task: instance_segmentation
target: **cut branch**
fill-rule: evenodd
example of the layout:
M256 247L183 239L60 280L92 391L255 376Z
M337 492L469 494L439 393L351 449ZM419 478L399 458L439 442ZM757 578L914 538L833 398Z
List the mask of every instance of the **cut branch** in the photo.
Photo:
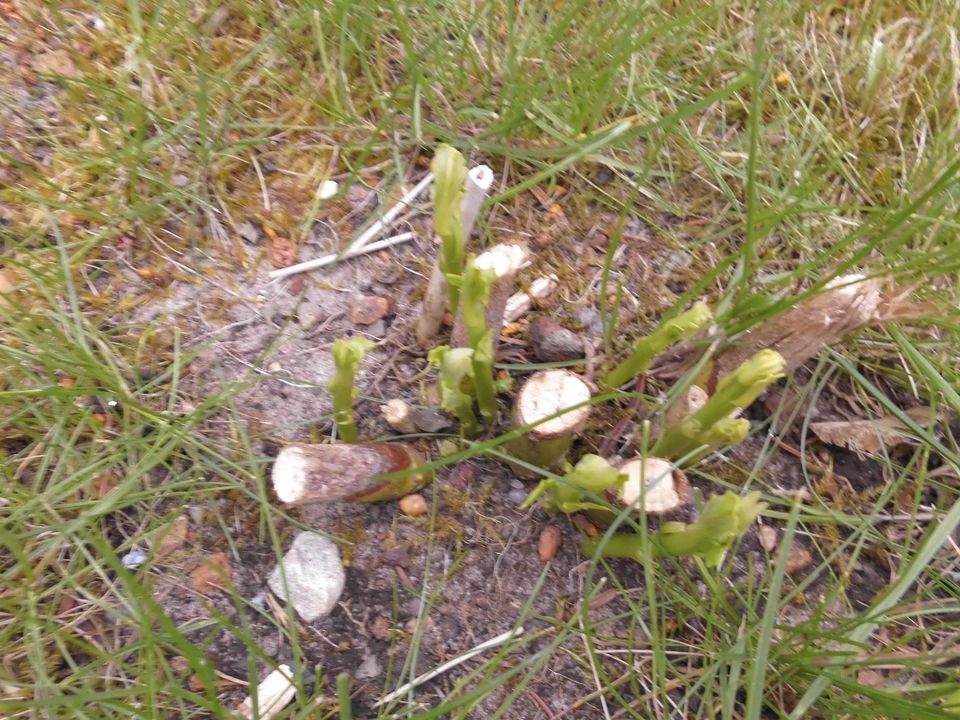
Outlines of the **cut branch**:
M515 427L522 427L538 423L526 434L511 443L510 450L515 457L542 468L558 467L564 459L575 437L583 430L591 411L591 405L583 405L591 398L591 390L587 383L577 375L567 370L555 369L538 372L531 376L519 390L514 407L513 419ZM534 473L516 466L515 471L522 477L537 477ZM549 420L543 420L554 415L558 415ZM568 408L576 408L565 412L561 412Z
M338 502L370 502L400 498L427 484L433 477L433 473L417 471L425 461L418 452L402 444L344 444L322 445L294 444L282 449L273 466L272 479L276 494L282 502L292 505ZM407 470L411 471L395 478L381 479L380 475Z

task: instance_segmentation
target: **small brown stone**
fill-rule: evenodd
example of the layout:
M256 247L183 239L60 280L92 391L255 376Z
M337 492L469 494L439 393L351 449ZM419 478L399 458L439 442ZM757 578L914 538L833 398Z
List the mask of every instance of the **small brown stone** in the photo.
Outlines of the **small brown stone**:
M879 687L883 685L885 680L884 676L881 672L868 668L864 668L859 671L857 675L857 682L861 685L867 687Z
M539 559L544 562L552 560L556 554L560 546L562 539L562 534L559 528L553 525L547 525L542 530L539 538L538 549Z
M793 545L790 549L788 558L786 571L790 574L794 574L804 569L810 565L813 559L810 551L803 547L798 545Z
M412 494L401 498L399 502L399 506L402 512L408 516L415 517L424 515L429 512L429 506L425 498L419 494Z
M392 304L388 298L377 296L361 296L356 299L351 307L350 314L351 321L356 325L370 325L384 317L390 312Z
M545 362L553 362L567 360L584 358L584 349L582 340L579 335L563 327L549 316L542 315L535 318L530 322L528 334L534 354L538 360Z
M219 552L210 556L200 563L193 571L191 575L191 587L199 593L206 593L221 589L229 585L232 570L225 553Z

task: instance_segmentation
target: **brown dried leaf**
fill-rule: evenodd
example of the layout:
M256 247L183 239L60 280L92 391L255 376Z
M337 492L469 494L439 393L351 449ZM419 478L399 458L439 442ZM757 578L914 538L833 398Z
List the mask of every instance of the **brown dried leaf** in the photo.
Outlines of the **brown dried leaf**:
M274 267L279 268L289 267L297 261L297 250L295 245L290 241L280 236L268 225L264 225L263 228L268 240L268 250L271 263Z
M843 421L810 423L810 428L820 440L826 443L851 450L859 455L866 454L877 454L883 447L892 448L911 440L904 432L906 428L900 421L894 418L883 418L876 420Z
M225 587L230 581L232 569L224 552L218 552L203 560L193 571L191 575L191 587L198 592L205 594Z
M15 286L14 277L12 271L5 269L0 269L0 309L5 309L13 307L11 300L4 296L11 292Z
M879 687L883 686L885 678L881 672L871 669L866 668L860 670L857 675L857 682L861 685L867 687Z

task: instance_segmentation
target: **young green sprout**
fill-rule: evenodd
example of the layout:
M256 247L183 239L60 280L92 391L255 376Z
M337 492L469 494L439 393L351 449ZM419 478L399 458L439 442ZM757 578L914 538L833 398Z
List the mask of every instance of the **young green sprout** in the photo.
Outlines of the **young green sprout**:
M349 338L342 338L335 341L332 348L332 354L335 365L335 372L326 387L333 397L334 416L338 429L338 436L345 442L352 443L357 442L358 437L353 415L353 404L356 394L354 383L355 376L367 351L374 346L373 342L361 336L354 336Z
M721 379L715 392L701 408L678 424L666 429L650 452L655 455L676 460L683 459L687 462L702 455L703 449L722 446L731 439L742 440L749 428L747 420L731 420L732 416L745 409L771 384L783 376L784 360L777 352L770 350L761 350L734 371Z
M531 506L540 496L544 496L543 508L552 515L559 511L567 514L590 509L608 510L607 506L586 498L587 494L602 496L607 491L622 485L626 477L613 467L602 457L592 454L587 454L573 467L567 464L567 470L562 479L549 478L542 480L521 504L520 509L525 509Z
M600 556L629 558L642 562L644 545L651 541L654 554L673 556L700 556L710 566L718 567L724 553L750 526L767 506L759 500L760 493L754 492L742 497L730 492L710 498L696 522L689 524L674 522L665 522L650 540L638 534L621 534L612 536L603 547ZM601 545L601 539L587 537L582 542L582 553L592 557Z
M466 328L470 346L473 350L472 360L474 388L480 413L486 422L490 423L496 418L497 410L496 391L493 366L493 339L491 329L487 326L486 309L489 302L491 286L496 279L496 272L491 268L478 267L476 256L472 255L467 260L461 283L461 310L464 324Z
M635 341L629 356L603 378L603 385L609 388L620 387L649 368L655 356L677 342L690 338L707 325L712 319L712 314L705 303L697 302L691 309L664 323L650 334Z
M463 270L465 240L461 218L461 204L467 172L465 160L460 152L448 145L442 143L437 149L431 164L431 169L435 177L433 197L434 203L434 228L441 241L438 262L439 268L447 277L460 274ZM455 315L459 301L459 290L453 285L449 285L448 290L450 312Z
M474 351L470 348L451 348L443 344L428 353L428 361L440 369L438 383L440 391L442 409L456 416L460 421L463 434L469 436L479 432L480 427L473 409L473 357Z

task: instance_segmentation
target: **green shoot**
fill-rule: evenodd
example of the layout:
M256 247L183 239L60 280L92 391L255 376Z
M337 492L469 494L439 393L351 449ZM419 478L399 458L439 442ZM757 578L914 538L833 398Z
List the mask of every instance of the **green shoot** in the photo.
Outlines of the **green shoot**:
M712 313L703 301L696 303L691 309L664 323L650 334L635 341L629 356L602 379L605 386L611 388L618 388L648 369L655 356L672 345L693 336L712 320Z
M493 338L491 329L487 327L486 310L489 300L491 287L496 277L494 269L477 267L476 256L470 255L466 262L460 289L462 302L461 310L470 345L473 350L472 360L474 388L480 413L487 423L495 420L497 412L496 390L493 366Z
M543 505L545 510L553 515L558 511L569 514L577 511L594 509L609 510L608 506L582 501L586 493L598 495L623 483L626 477L603 458L594 454L586 454L572 469L568 463L566 473L561 480L549 478L542 480L521 505L519 509L525 509L531 506L540 496L545 494Z
M731 416L747 407L772 383L783 376L784 360L780 354L771 350L762 350L719 381L716 391L700 409L677 425L666 430L651 451L653 455L676 460L687 458L705 446L712 447L718 442L723 443L725 437L741 437L750 425L730 420ZM723 421L719 428L714 427Z
M357 442L358 436L353 414L353 404L356 394L354 383L355 376L367 351L374 346L373 342L361 336L354 336L349 338L342 338L335 341L332 348L332 354L335 365L335 372L326 386L333 399L334 416L338 429L338 435L342 441L349 443Z
M451 348L443 344L428 353L429 362L439 368L439 385L442 409L453 414L459 419L463 435L474 435L479 432L480 427L473 409L473 359L474 351L469 348Z
M700 556L710 566L718 566L724 553L749 527L767 506L759 500L760 493L754 492L742 497L730 492L713 496L704 507L697 521L690 524L675 522L664 523L651 540L654 552L670 556ZM604 557L623 557L641 561L646 538L637 534L621 534L610 537L600 553ZM582 545L583 554L592 556L600 546L601 538L584 538Z
M435 176L433 192L434 212L434 228L441 241L438 262L439 268L448 277L449 308L452 314L456 315L459 303L460 290L455 282L449 282L449 277L460 275L463 271L465 241L461 219L461 204L467 172L465 160L460 152L448 145L442 144L438 147L431 164L431 170Z

